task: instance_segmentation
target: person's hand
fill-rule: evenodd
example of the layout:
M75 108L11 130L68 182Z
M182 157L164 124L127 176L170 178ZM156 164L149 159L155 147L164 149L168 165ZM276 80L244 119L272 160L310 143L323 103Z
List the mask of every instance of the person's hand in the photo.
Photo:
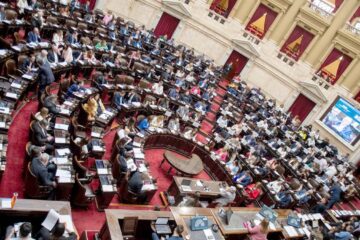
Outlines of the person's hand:
M54 181L52 184L55 189L57 187L57 183Z

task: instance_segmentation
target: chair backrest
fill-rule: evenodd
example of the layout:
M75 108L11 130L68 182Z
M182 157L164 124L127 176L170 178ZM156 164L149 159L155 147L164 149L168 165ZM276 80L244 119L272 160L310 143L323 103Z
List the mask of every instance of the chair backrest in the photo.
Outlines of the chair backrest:
M66 23L65 23L68 28L72 27L76 27L77 26L77 22L72 20L68 20L70 19L66 20Z
M7 60L5 64L6 72L7 75L14 75L16 72L16 65L15 60L11 59Z
M27 58L28 59L29 58L25 55L19 55L18 60L18 65L21 66L24 62ZM17 34L18 35L17 31L16 33L15 31L14 35Z
M107 34L107 30L101 27L98 27L96 30L96 32L103 34Z
M90 38L86 37L81 37L80 40L81 43L86 45L90 45L91 43L91 42Z
M81 30L87 30L88 27L87 24L80 22L78 24L78 28Z
M139 82L139 87L144 89L149 88L150 84L149 82L143 79Z
M138 221L138 217L124 217L123 222L122 229L122 233L125 235L135 235L136 233Z
M73 14L74 17L78 18L82 18L82 14L80 12L76 11L74 11Z
M46 20L48 23L54 24L58 24L58 19L56 17L52 16L48 16Z
M94 45L98 44L101 40L99 38L95 37L93 40L93 45Z
M135 79L131 76L126 76L125 81L126 84L129 85L133 85L135 81Z
M18 32L14 32L15 45L16 43L17 45L20 41L21 40Z
M30 149L31 145L32 145L30 141L28 142L27 142L26 146L26 150L25 148L27 156L30 158L32 154Z

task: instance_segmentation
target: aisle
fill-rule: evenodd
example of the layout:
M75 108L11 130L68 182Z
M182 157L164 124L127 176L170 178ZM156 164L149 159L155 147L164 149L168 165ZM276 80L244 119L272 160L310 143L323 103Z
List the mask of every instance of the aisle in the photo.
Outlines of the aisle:
M24 198L24 184L22 176L23 170L23 164L26 155L25 150L26 143L28 142L29 136L30 114L37 111L38 103L37 101L29 101L23 108L19 110L10 126L8 133L8 144L6 156L7 156L6 162L6 169L1 179L0 184L0 197L11 197L14 192L18 193L19 198Z
M210 109L206 114L202 122L201 123L199 131L196 136L196 140L200 141L202 143L206 144L207 142L206 137L211 138L213 129L216 123L216 116L218 113L221 107L221 105L223 101L226 94L226 89L229 82L227 79L223 78L219 83L217 89L215 90L216 94L216 95L212 100L210 107Z

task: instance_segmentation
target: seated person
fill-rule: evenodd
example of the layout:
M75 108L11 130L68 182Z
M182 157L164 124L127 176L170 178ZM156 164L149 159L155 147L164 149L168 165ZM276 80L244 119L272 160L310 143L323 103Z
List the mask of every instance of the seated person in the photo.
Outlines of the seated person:
M243 194L247 201L253 201L257 199L263 192L261 185L261 182L256 182L258 183L253 183L246 186L244 190L244 194Z
M36 27L34 27L33 30L28 33L27 40L28 43L37 43L41 42L41 38L40 36L39 29Z
M137 171L136 171L132 173L131 173L130 177L128 181L128 190L137 195L140 202L145 202L147 195L146 197L146 192L142 190L143 184L144 184L144 180L146 177L146 175Z
M72 84L67 90L66 94L65 95L65 99L72 98L76 97L75 96L74 93L77 92L85 92L86 89L83 86L83 81L78 80Z
M175 118L170 119L170 120L168 124L168 129L173 133L178 133L180 130L179 118Z
M280 192L276 194L276 198L278 199L278 203L280 207L284 208L288 207L290 203L292 203L293 200L291 196L290 192L283 190L285 191L280 191Z
M192 98L189 92L190 91L187 91L183 94L181 94L181 101L182 101L187 104L191 104L192 102Z
M66 224L63 223L57 222L52 231L50 231L44 227L42 227L38 233L37 232L36 239L46 240L44 239L59 240L75 240L78 238L77 237L76 233L73 232L67 228ZM65 236L64 237L65 231L67 236Z
M225 164L225 169L232 175L236 175L240 169L239 163L236 159L231 161L230 161Z
M194 107L198 112L199 110L202 114L206 114L205 113L207 110L207 106L203 100L196 102L194 106Z
M102 85L108 84L107 80L106 80L104 75L102 74L98 75L94 80L94 83L97 88L101 90L103 90L104 86Z
M280 192L283 188L283 185L284 181L282 180L276 180L272 181L268 183L266 184L268 185L266 185L269 190L272 194L276 194Z
M36 59L35 54L31 54L30 58L26 58L23 62L21 66L19 66L20 70L26 73L27 72L28 72L32 71L35 67L35 61Z
M220 192L221 197L218 198L213 201L217 206L218 207L222 207L226 206L230 203L231 203L235 200L236 194L236 188L233 186L228 187L224 188L226 189L221 188L221 194Z
M181 225L177 225L177 226L174 231L173 235L166 239L169 240L183 240L183 238L181 236L184 230L184 227ZM158 238L160 237L156 234L158 233L152 233L152 240L159 240L164 238Z
M196 191L194 195L195 196L187 196L183 197L183 199L178 205L178 207L201 207L200 201L199 200L200 196L200 192Z
M149 122L147 117L145 117L141 120L140 120L137 126L137 127L140 131L140 132L144 134L145 132L150 126Z
M191 88L190 93L192 94L200 97L201 92L200 88L196 85L195 85Z
M180 106L176 111L177 115L182 119L186 121L189 119L189 105L183 105L185 106Z
M46 107L42 107L39 112L37 112L34 116L37 121L47 120L49 111Z
M5 240L33 240L35 239L31 237L32 228L32 224L29 222L25 222L21 224L18 230L18 232L15 231L15 227L13 226L8 226L6 230L6 233Z
M238 184L242 187L246 187L247 186L251 183L252 183L253 179L249 171L242 171L233 178L234 183Z
M174 89L176 88L171 88L168 93L168 96L171 98L176 100L179 99L180 95L179 93L180 89L181 88L178 88Z
M153 128L163 128L164 122L164 116L161 115L157 116L153 115L149 117L150 127Z
M33 141L32 143L37 146L45 146L45 148L47 152L51 152L54 148L52 145L54 142L54 137L47 133L47 131L48 121L44 119L45 120L35 122L33 125L33 134L34 136Z
M95 118L97 114L98 108L99 107L97 102L95 98L94 97L90 97L87 102L88 103L83 104L82 106L85 112L88 114L87 119L89 121L95 121Z
M57 185L55 181L57 166L53 163L49 161L49 156L47 153L43 153L38 157L36 157L32 160L31 165L31 170L33 173L37 178L41 186L49 186L55 188L56 188Z
M121 110L123 104L126 104L125 93L124 91L116 91L114 94L113 98L113 102L118 110Z
M163 93L163 84L161 80L160 82L153 84L152 89L153 93L157 94L158 95L162 95Z
M128 96L127 101L128 104L135 103L140 103L141 101L141 99L139 95L134 91L134 90L130 92Z
M95 46L95 49L98 50L102 51L106 51L108 50L108 46L105 40L103 40L99 41Z
M106 110L101 99L99 94L98 93L94 95L94 99L97 103L97 115L100 115L101 114Z
M222 147L224 148L221 148L217 150L214 152L217 159L223 162L226 162L228 158L228 153L229 155L227 147Z
M194 129L190 127L185 127L185 129L183 135L186 139L190 139L194 137L196 132L196 129Z

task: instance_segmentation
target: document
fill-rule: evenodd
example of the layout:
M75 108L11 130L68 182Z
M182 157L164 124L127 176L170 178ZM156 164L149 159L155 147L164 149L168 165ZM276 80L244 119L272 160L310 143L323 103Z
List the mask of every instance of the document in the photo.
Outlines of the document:
M54 162L58 165L64 165L69 163L68 158L64 157L60 157L58 158L54 158Z
M102 185L102 190L105 192L112 192L114 190L112 185Z
M91 137L100 138L101 137L101 133L97 132L91 132Z
M93 151L99 152L103 151L103 148L99 146L95 145L94 147L93 145Z
M50 231L51 231L59 219L60 215L53 209L51 209L47 215L47 216L44 221L43 221L41 225Z
M58 156L64 156L70 154L70 149L68 148L64 148L60 149L56 149L56 152Z
M61 223L65 223L67 229L71 232L75 232L74 227L74 225L72 219L70 215L59 215L59 222Z
M182 185L181 186L182 190L186 192L192 191L191 187L190 186Z
M15 88L20 89L22 85L18 83L12 82L11 85L11 87Z
M71 177L71 172L67 170L59 169L57 169L56 174L57 177L61 177L66 178L67 176L67 178Z
M11 208L11 198L2 198L0 202L0 208L5 209Z
M56 123L55 125L55 129L58 129L67 131L69 127L69 125L64 124L60 124Z
M69 109L60 108L60 114L69 115L70 115L70 113Z
M293 226L285 226L283 227L284 229L290 237L294 237L298 235L297 231L296 230Z
M0 122L0 128L5 128L6 127L6 123L4 122Z
M10 98L17 99L17 94L15 93L10 92L6 92L5 96Z
M98 169L97 170L97 171L99 175L104 174L104 175L108 174L108 169L106 168L100 168Z
M206 238L206 240L215 240L215 238L211 229L212 228L207 228L209 229L204 229L203 231Z
M55 138L55 143L64 144L66 143L66 138Z

